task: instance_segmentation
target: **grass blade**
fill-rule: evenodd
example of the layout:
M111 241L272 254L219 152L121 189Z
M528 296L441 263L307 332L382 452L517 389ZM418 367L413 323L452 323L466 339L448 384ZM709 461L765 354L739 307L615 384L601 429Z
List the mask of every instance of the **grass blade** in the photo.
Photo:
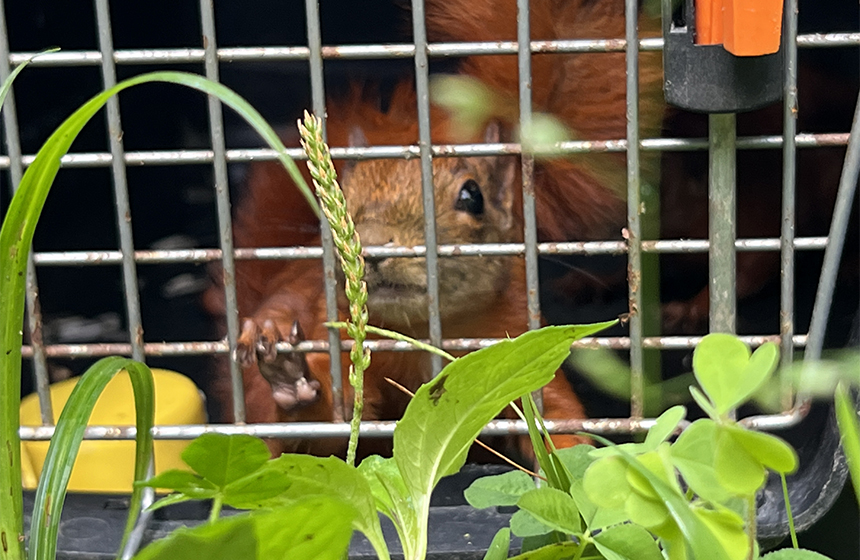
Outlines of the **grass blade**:
M314 210L318 212L318 207L311 191L277 135L258 112L239 96L224 86L198 75L173 71L148 73L126 80L92 98L68 118L47 140L25 173L7 211L0 234L0 351L0 456L0 533L7 547L6 560L23 559L23 543L19 419L18 414L20 389L22 330L24 311L25 270L35 229L51 185L60 167L60 162L83 127L104 105L110 97L129 87L150 82L162 82L180 84L215 96L242 116L278 154L279 159Z
M855 494L860 506L860 423L851 398L844 384L837 385L835 396L835 410L844 452L846 457Z
M151 372L145 365L124 357L108 357L100 360L88 369L75 386L61 414L44 463L41 477L36 493L31 523L29 556L31 560L54 560L56 552L57 537L61 513L73 464L78 452L89 418L98 399L108 382L122 369L129 371L135 399L137 433L136 438L135 481L145 480L147 467L152 456L152 436L151 431L154 421L154 386ZM135 522L140 509L143 487L135 487L132 495L125 535L129 533Z

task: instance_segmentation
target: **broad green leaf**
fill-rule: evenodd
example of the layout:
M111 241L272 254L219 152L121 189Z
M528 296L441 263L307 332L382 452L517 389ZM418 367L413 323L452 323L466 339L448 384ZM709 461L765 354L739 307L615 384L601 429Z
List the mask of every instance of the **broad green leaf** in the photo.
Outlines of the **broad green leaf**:
M642 527L631 524L624 524L608 528L594 536L595 547L609 560L664 560L656 541L652 535Z
M635 491L630 494L625 502L625 512L631 521L644 527L651 529L661 526L669 519L669 511L662 501L658 498L643 495Z
M358 468L359 473L364 477L370 488L377 509L391 520L397 532L404 550L408 551L420 533L418 518L399 470L393 458L384 458L374 455L364 459Z
M694 513L711 531L720 543L727 556L731 560L745 560L748 556L750 539L744 530L743 520L736 514L725 509L719 510L711 510L700 508L695 508Z
M534 488L522 495L517 503L518 507L530 513L542 523L557 531L568 534L580 534L582 530L580 515L575 502L567 493L550 487Z
M692 385L688 388L694 400L707 415L715 421L720 419L720 415L714 406L706 396L701 391L698 387Z
M507 560L510 547L511 530L506 527L502 527L496 534L493 539L484 556L483 560Z
M595 325L547 327L526 333L512 340L504 340L490 347L469 354L451 363L433 380L421 387L409 404L394 433L394 456L415 507L423 536L421 540L426 548L426 521L431 493L440 478L458 471L464 463L470 446L486 423L498 415L509 402L548 383L569 352L570 344L577 339L594 333L615 323L609 322Z
M520 509L511 516L510 523L511 532L516 536L521 538L536 537L552 533L552 529L543 523L527 511Z
M651 473L659 478L680 495L681 491L678 485L673 468L668 458L668 444L663 444L664 451L661 453L659 449L642 454L637 457L638 462ZM638 470L628 468L626 475L628 482L633 490L638 493L647 498L656 499L658 497L649 481L640 474Z
M349 503L328 497L318 497L300 501L288 506L266 511L228 517L191 529L178 529L165 538L154 542L135 556L135 560L196 560L203 557L209 560L225 560L248 559L267 560L273 558L312 558L316 560L340 560L345 556L352 532L352 518L357 514Z
M766 474L765 469L760 462L748 452L742 444L733 437L731 431L725 426L718 426L716 432L716 438L715 461L714 466L719 483L730 492L740 495L748 495L757 491L765 481Z
M510 560L559 560L572 558L579 548L579 544L572 541L553 543L541 547L521 554L510 558Z
M498 475L482 477L474 481L464 492L464 497L473 508L482 509L497 506L511 506L516 505L519 499L524 493L535 489L535 484L531 477L519 470L514 470Z
M831 560L830 558L819 553L813 551L802 549L783 549L777 551L771 552L762 556L762 560Z
M145 511L150 512L172 505L192 500L187 495L180 493L175 493L164 497L154 502L154 503L147 507Z
M678 493L677 489L668 485L648 470L635 458L624 451L620 451L620 457L633 469L650 482L655 492L664 503L678 530L690 547L697 560L730 560L709 527L702 522L690 509L690 505L683 496ZM605 444L610 444L608 440L599 436L592 436L598 441Z
M184 494L192 499L207 499L212 497L217 493L218 489L214 484L201 476L197 474L188 471L172 469L161 473L146 481L137 483L137 485L155 488L162 488L167 489Z
M380 557L387 558L387 550L376 510L376 503L370 486L364 476L355 468L336 457L320 458L307 455L285 454L270 461L265 469L274 471L289 482L288 487L276 497L263 503L270 507L278 503L288 503L311 496L327 496L345 501L350 504L358 513L354 521L355 528L362 532L369 540Z
M548 532L541 535L522 537L521 556L529 552L536 551L549 545L557 544L559 543L558 534L554 532Z
M181 560L197 558L205 558L209 560L232 560L241 559L246 560L259 558L254 520L248 514L229 518L223 518L214 523L201 525L192 529L180 528L172 532L165 538L154 542L135 555L134 560Z
M737 426L725 426L724 428L731 434L733 438L743 446L745 450L765 467L776 472L789 473L793 472L797 466L797 455L791 446L781 439L771 434L753 431Z
M710 418L702 418L694 422L682 433L671 447L670 454L673 464L680 472L689 487L699 496L706 500L714 502L722 502L732 495L719 483L715 469L716 425Z
M844 385L840 384L836 389L835 398L835 410L843 448L847 461L851 478L858 503L860 503L860 423L850 395Z
M704 337L694 351L693 366L696 378L715 406L717 413L722 415L749 398L756 390L773 373L778 361L778 347L772 343L766 343L761 346L751 355L748 347L735 336L721 333L713 333Z
M623 509L624 505L632 490L627 479L627 463L619 456L601 458L596 461L586 470L583 480L583 486L586 494L590 500L600 508L615 509Z
M135 481L144 480L152 452L152 428L154 421L154 387L151 371L144 364L122 357L108 357L98 361L85 372L73 389L59 418L42 469L42 473L36 493L30 532L30 558L51 560L55 557L60 517L73 464L77 455L90 416L99 397L110 380L120 371L124 369L128 371L134 394L137 427L135 465ZM123 542L134 525L142 500L142 487L134 486Z
M559 449L554 453L563 463L574 480L581 480L584 476L587 468L596 460L588 454L595 449L592 445L581 444L573 447Z
M686 407L678 405L667 410L657 418L654 425L648 432L645 440L643 444L643 448L648 451L656 449L659 444L667 440L674 432L678 425L686 416Z
M209 433L202 435L191 442L181 455L184 462L195 471L219 487L224 487L228 484L255 471L264 465L271 455L266 445L261 439L244 434L230 435Z
M223 503L235 508L244 509L256 509L267 506L275 498L284 494L293 482L277 469L264 466L264 467L228 484L223 490Z

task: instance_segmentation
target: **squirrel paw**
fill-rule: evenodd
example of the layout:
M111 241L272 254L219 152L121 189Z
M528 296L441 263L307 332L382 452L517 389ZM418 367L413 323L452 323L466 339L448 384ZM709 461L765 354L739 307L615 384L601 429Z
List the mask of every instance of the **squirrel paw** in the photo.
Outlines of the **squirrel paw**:
M252 319L246 319L243 323L235 355L237 361L243 368L257 364L260 374L270 383L273 398L280 408L288 412L315 402L318 398L320 385L318 381L310 379L310 371L305 355L301 353L277 354L276 343L283 339L279 330L272 320L266 320L260 325ZM306 340L298 321L294 321L287 342L294 345Z

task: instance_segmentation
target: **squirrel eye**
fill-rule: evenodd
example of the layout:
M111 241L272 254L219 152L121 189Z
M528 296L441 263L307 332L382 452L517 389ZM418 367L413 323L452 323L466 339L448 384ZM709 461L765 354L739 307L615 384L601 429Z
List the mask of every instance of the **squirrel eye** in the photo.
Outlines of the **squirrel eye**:
M468 179L463 184L459 192L454 206L457 211L465 211L475 216L481 216L484 212L484 200L478 183L472 179Z

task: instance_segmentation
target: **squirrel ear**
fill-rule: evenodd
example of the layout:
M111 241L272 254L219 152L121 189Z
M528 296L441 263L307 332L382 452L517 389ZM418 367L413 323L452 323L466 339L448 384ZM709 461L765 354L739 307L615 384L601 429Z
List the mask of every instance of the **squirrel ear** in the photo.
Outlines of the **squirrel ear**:
M348 138L348 142L350 147L367 147L368 143L367 139L361 127L355 124L350 130Z

